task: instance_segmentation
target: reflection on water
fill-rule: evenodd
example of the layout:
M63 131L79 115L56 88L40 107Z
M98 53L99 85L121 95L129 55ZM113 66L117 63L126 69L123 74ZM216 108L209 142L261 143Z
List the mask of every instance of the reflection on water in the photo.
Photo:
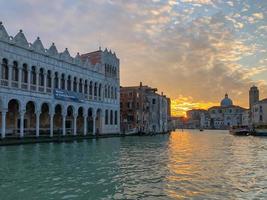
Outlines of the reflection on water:
M91 140L80 142L56 144L42 144L4 147L0 147L0 199L102 199L206 199L267 199L267 138L245 137L235 137L223 131L187 131L181 132L177 131L169 135L163 135L143 137L132 137Z

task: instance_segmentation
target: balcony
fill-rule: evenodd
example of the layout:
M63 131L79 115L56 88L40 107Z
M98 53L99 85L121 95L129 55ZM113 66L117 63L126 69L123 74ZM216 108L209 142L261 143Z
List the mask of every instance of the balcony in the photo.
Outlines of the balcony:
M18 88L18 81L12 81L11 84L12 87L14 88Z
M1 86L3 86L7 87L8 85L8 80L4 79L2 79L1 82Z
M22 81L20 85L18 81L13 81L9 82L9 80L5 79L0 79L0 87L8 88L16 90L27 91L35 92L37 93L53 95L54 90L50 87L45 87L41 85L37 86L36 84L30 84L23 82ZM82 99L89 101L92 100L100 102L102 102L104 98L96 96L92 95L75 92L76 93L80 96L82 96Z

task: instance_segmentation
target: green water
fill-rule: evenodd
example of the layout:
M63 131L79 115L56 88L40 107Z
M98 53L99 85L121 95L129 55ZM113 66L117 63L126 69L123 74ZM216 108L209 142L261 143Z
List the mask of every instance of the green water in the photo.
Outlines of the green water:
M70 143L54 143L0 147L0 200L61 199L157 199L267 199L267 138L245 137L236 137L221 131L185 131L183 132L174 132L169 135L164 135L141 137L110 138Z

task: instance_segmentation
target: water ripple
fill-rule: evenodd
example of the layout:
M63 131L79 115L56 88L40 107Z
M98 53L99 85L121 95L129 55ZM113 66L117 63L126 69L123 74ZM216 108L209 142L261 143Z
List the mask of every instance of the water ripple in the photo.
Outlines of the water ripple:
M184 199L267 199L267 138L243 137L234 137L222 131L186 131L184 132L175 132L170 135L160 135L152 137L137 137L111 138L70 143L54 144L42 144L4 147L0 147L0 199L8 200L19 199L45 199L106 199L149 199L153 200Z

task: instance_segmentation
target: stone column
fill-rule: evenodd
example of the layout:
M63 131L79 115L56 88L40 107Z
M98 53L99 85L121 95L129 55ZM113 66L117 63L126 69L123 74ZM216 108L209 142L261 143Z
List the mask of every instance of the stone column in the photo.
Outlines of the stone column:
M68 81L66 74L64 77L64 89L67 90L67 79Z
M53 137L53 132L54 131L53 128L54 130L53 125L54 119L53 121L54 117L54 113L50 112L50 137Z
M39 71L38 70L40 69L36 69L36 90L38 93L39 89Z
M96 114L94 113L92 114L93 122L93 135L97 134L96 133Z
M75 135L76 137L77 133L77 116L79 115L75 114L73 116L73 135Z
M23 138L24 136L24 119L25 111L20 111L20 138Z
M8 65L8 86L11 87L12 77L12 70L13 66L12 65Z
M94 82L92 82L92 100L94 100Z
M22 67L20 64L18 67L19 72L18 70L18 88L21 88L22 78Z
M74 81L72 77L70 77L71 87L71 91L73 91L73 81Z
M77 94L79 91L79 83L77 78L76 80L76 84L75 89ZM74 86L73 85L73 87L74 87Z
M62 128L63 136L67 135L66 134L66 115L64 112L62 115Z
M82 80L82 93L84 96L85 92L84 87L85 83L83 79Z
M58 73L58 89L61 89L61 83L60 85L61 78L61 74Z
M55 76L53 72L51 72L51 92L53 95L54 85L54 80Z
M100 115L100 126L99 133L102 134L104 133L105 130L106 132L105 127L105 114L103 110Z
M87 133L87 115L83 115L84 121L84 129L83 134L86 135Z
M2 110L2 121L1 119L2 123L1 132L1 137L2 139L5 138L6 132L6 116L7 110Z
M102 91L101 89L102 95L102 96L101 100L104 101L105 99L105 95L104 97L105 93L105 88L103 84L102 87Z
M41 112L40 111L36 111L35 116L36 114L36 137L39 137L40 133L40 116Z
M95 96L96 100L100 100L98 99L99 93L98 95L99 91L98 92L99 85L97 83L96 92L96 98Z
M27 69L27 78L28 90L30 90L31 82L31 70L29 69Z
M47 72L44 72L44 91L46 94L47 82Z
M88 81L88 85L87 89L88 99L90 99L90 81Z

